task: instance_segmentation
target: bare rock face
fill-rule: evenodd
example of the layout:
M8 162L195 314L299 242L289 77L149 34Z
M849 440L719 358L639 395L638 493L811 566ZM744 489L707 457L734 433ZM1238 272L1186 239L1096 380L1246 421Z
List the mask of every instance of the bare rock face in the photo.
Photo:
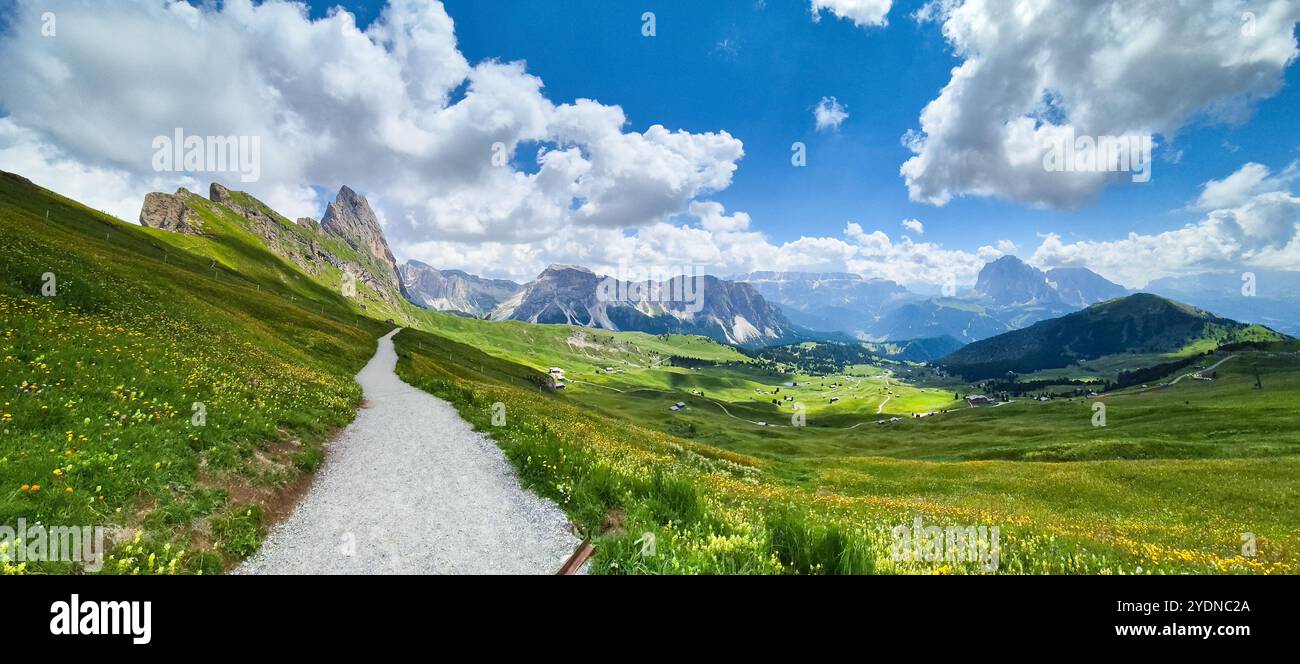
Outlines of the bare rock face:
M389 248L378 220L364 196L359 195L347 186L342 186L334 202L329 205L321 222L323 228L346 241L351 246L359 251L363 251L385 262L392 262L396 271L395 259Z
M377 276L397 287L404 297L406 293L395 258L387 242L380 223L364 196L359 195L347 186L342 186L334 202L329 205L321 222L321 227L326 231L344 240L354 249L373 258L384 267L385 274Z
M483 278L458 270L438 270L422 262L411 260L401 266L401 274L409 299L424 308L468 315L474 317L484 317L502 303L520 292L523 287L513 281Z
M175 194L168 194L156 192L148 194L145 198L139 220L142 226L189 234L202 234L202 223L186 201L195 195L184 188L179 188Z
M234 197L231 190L216 182L210 184L209 199L213 202L228 206L232 206Z
M664 281L649 283L620 282L600 276L585 268L568 265L551 265L539 276L491 312L491 318L517 320L534 323L578 325L613 330L705 335L725 343L763 345L786 337L793 327L780 311L770 305L748 284L722 280L708 275L680 276Z

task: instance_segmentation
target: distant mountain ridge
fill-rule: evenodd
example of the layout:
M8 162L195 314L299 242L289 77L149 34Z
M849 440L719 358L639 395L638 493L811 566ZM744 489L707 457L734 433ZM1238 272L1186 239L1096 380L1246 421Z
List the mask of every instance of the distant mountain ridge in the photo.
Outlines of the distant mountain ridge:
M729 280L747 283L767 300L777 305L792 322L814 330L837 331L864 337L870 336L867 332L883 312L900 305L921 298L895 282L882 279L867 279L853 273L834 273L757 271L728 278Z
M1233 270L1163 278L1152 281L1145 287L1147 291L1189 303L1238 320L1249 320L1294 336L1300 334L1300 272L1243 267Z
M343 185L319 222L305 217L292 222L252 196L212 182L207 199L181 188L173 194L149 193L143 201L140 224L176 233L202 235L218 209L279 255L328 286L343 287L353 276L359 287L378 298L380 309L408 300L426 308L475 317L579 325L613 330L705 335L728 344L755 346L814 340L879 342L950 337L957 343L979 342L1131 293L1127 289L1081 266L1039 270L1008 254L983 266L972 290L953 297L924 297L892 281L845 273L757 271L730 280L699 276L700 296L695 302L676 298L600 297L600 288L611 281L578 266L551 266L527 284L476 276L459 270L440 270L415 260L398 266L379 221L364 196ZM1300 273L1272 271L1260 274L1261 298L1242 294L1239 274L1209 274L1152 282L1153 288L1205 307L1288 331L1300 331ZM651 285L654 292L691 292L683 277ZM966 347L952 357L975 357L982 347ZM615 292L635 291L635 285L624 282Z
M487 316L504 302L522 291L524 287L514 281L478 277L459 270L439 270L419 261L409 260L401 266L400 273L409 298L417 305L430 309L465 314L481 318Z
M974 288L966 293L927 298L887 279L865 279L856 274L759 271L733 278L749 283L796 323L814 330L844 332L863 341L907 340L920 338L950 336L966 344L1068 313L1098 302L1128 294L1128 290L1087 269L1074 267L1042 271L1009 254L986 264L980 271Z
M1066 367L1074 363L1122 353L1171 353L1181 351L1198 343L1212 347L1239 341L1280 340L1283 336L1267 328L1239 323L1184 304L1153 295L1141 293L1093 305L1083 310L970 344L940 360L940 364L969 380L1001 376L1007 372L1030 373L1040 370Z
M725 343L740 345L763 345L785 339L795 332L791 323L751 287L711 276L690 277L684 276L650 284L649 294L641 294L644 283L623 282L602 276L579 266L553 265L490 313L492 319L519 320L534 323L569 324L613 330L705 335Z
M882 357L898 360L916 362L930 362L949 355L965 346L962 342L950 336L945 335L940 337L924 338L893 342L862 342L863 347Z
M1086 268L1076 267L1065 267L1047 270L1045 274L1048 283L1053 286L1060 298L1068 305L1082 307L1127 295L1130 291L1122 286L1114 283Z

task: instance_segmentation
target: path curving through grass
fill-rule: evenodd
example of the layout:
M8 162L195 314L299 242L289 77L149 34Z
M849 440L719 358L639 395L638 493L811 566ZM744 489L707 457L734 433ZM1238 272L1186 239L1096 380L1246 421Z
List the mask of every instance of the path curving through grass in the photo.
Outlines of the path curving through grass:
M260 549L235 572L242 574L554 574L578 544L562 511L553 503L522 489L511 465L494 442L471 428L447 402L405 384L394 371L397 359L392 339L397 330L379 339L378 351L357 377L366 399L357 417L330 446L326 463L309 492L291 516L272 530Z

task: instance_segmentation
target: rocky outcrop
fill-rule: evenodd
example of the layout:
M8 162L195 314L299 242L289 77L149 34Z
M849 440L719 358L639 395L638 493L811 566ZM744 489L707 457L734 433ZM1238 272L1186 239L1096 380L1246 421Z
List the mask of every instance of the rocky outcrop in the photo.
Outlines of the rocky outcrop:
M146 194L139 219L142 226L187 234L202 234L202 223L189 202L195 195L184 188L179 188L175 194L167 194L157 192Z
M257 233L265 238L277 242L281 240L281 234L277 232L280 226L276 219L276 214L267 206L256 199L242 192L234 192L215 182L210 185L209 199L213 202L221 205L245 218Z
M388 244L378 219L365 198L346 186L342 186L334 202L329 205L321 221L321 229L342 239L355 250L373 258L378 262L381 273L374 276L387 283L391 281L405 297L406 293L395 258Z
M219 183L214 182L210 185L209 194L209 199L213 202L228 206L234 209L239 207L235 200L235 196L233 192Z

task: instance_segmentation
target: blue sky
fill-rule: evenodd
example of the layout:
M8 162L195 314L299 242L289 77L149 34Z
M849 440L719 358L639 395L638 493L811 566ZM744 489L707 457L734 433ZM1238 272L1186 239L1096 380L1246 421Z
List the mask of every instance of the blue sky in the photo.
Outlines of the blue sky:
M807 3L790 1L720 0L708 2L612 2L593 0L557 2L445 0L462 51L471 63L487 59L521 60L545 82L547 95L557 103L586 97L625 109L632 130L641 131L653 124L696 132L724 130L744 141L745 156L730 188L710 198L751 214L755 227L781 242L807 235L835 235L851 220L895 234L902 219L915 218L925 222L925 239L968 251L1005 237L1027 251L1037 245L1039 233L1056 232L1066 239L1108 240L1131 232L1152 233L1194 222L1200 215L1185 208L1206 181L1223 178L1251 160L1279 170L1300 156L1299 67L1288 67L1282 92L1258 104L1248 122L1236 125L1202 117L1175 136L1170 150L1157 150L1152 182L1109 187L1093 204L1070 210L1046 209L995 198L964 197L940 207L910 200L898 168L911 154L900 142L906 131L917 128L920 111L948 81L951 68L959 64L935 23L919 23L910 17L923 3L915 0L894 4L886 27L866 29L828 15L813 23ZM823 96L835 97L851 115L837 132L815 132L811 111ZM343 2L363 26L378 16L384 2ZM808 166L798 170L790 165L790 145L797 140L809 146ZM657 36L641 36L643 11L656 13ZM338 3L312 1L313 11L322 14Z
M847 271L930 290L949 281L970 285L985 262L1011 251L1040 267L1085 266L1127 286L1141 287L1152 279L1250 267L1300 270L1300 139L1297 44L1300 4L1291 0L1056 0L924 3L920 0L565 0L371 0L303 6L281 0L176 3L166 0L19 0L0 28L0 166L125 219L136 219L144 194L184 187L203 192L213 180L238 185L292 218L318 215L344 184L370 198L397 257L495 277L529 280L549 263L576 263L609 273L627 263L733 274L756 270ZM1157 138L1150 183L1133 183L1127 174L1047 171L1042 164L1045 141L1072 133ZM259 174L157 168L151 144L181 128L187 135L259 137ZM837 128L817 128L813 110L831 97L848 112ZM791 146L806 145L807 166L791 165ZM642 35L644 13L654 13L655 36ZM58 34L46 34L46 14L57 18ZM925 232L904 229L904 220L920 220ZM503 165L494 161L498 144L510 155Z

